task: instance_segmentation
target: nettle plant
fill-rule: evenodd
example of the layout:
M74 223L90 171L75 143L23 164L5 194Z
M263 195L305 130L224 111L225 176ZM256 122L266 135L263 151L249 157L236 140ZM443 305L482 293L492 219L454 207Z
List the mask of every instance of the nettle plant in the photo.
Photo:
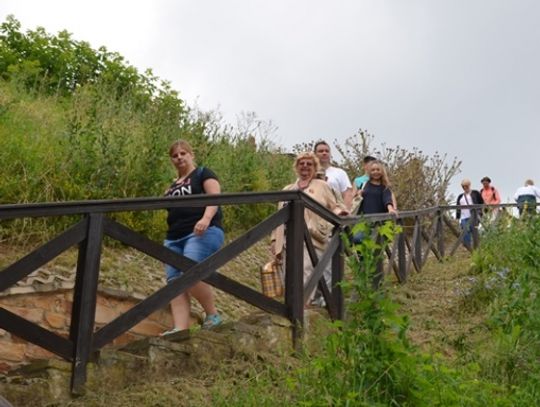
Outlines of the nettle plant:
M343 240L350 254L347 260L352 271L352 278L342 283L346 297L350 299L345 320L334 322L334 332L327 337L322 354L313 357L292 381L298 394L299 404L308 406L327 405L359 405L363 406L384 405L407 406L460 405L481 406L487 403L499 402L498 386L488 382L480 382L475 378L479 368L472 364L458 370L451 368L438 356L422 354L408 341L407 334L409 325L408 317L399 314L398 305L388 295L388 286L377 287L374 283L377 271L377 263L381 261L385 248L402 229L389 221L377 227L378 238L370 238L373 228L364 222L353 227L352 234L361 232L367 237L353 247L346 235Z

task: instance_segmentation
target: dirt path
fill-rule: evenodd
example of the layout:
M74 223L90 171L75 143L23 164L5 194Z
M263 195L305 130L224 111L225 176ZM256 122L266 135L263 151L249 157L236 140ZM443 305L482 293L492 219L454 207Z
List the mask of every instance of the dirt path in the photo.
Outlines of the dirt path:
M410 316L410 325L409 336L412 342L427 352L439 352L448 357L453 357L460 348L464 345L467 338L476 331L482 320L482 314L466 312L465 294L474 281L471 275L471 259L468 253L462 252L442 263L431 258L420 273L413 272L406 284L402 285L395 285L391 290L391 296L402 305L401 313Z

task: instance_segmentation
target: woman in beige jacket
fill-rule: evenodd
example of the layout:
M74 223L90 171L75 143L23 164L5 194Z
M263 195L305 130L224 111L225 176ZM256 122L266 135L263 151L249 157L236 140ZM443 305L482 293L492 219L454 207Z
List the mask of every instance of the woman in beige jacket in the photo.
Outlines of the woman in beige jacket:
M318 159L314 153L309 152L299 153L294 162L294 169L297 175L297 180L292 184L286 186L283 190L301 190L322 205L331 211L339 215L348 215L348 212L343 204L339 202L330 186L323 180L317 178L317 174L320 168L320 164ZM321 257L328 243L332 230L332 225L310 210L306 208L304 212L304 216L306 224L318 257ZM284 226L282 225L274 230L272 233L271 253L275 256L277 260L283 262L284 246ZM304 284L306 284L314 270L306 246L304 245L303 255L304 261ZM325 279L329 286L331 279L330 263L324 273ZM305 304L309 304L314 294L310 293L305 300ZM286 203L279 203L281 208Z

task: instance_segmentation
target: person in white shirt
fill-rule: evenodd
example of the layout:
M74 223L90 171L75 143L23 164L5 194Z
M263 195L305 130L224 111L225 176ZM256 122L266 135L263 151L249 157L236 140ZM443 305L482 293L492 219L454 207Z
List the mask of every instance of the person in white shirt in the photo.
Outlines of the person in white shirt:
M322 168L325 170L326 181L336 192L340 194L347 209L350 210L352 202L352 185L346 172L342 169L331 165L331 151L329 145L324 141L318 141L314 147L314 152L318 158Z
M460 209L459 206L466 206L478 204L484 204L483 198L479 191L471 189L471 181L468 179L463 179L461 183L463 190L462 194L458 195L457 202L456 217L460 222L460 226L463 231L463 242L466 247L470 249L472 248L472 236L473 230L478 224L478 217L482 214L478 210L467 208ZM476 211L476 218L472 218L472 211Z
M519 188L514 195L514 199L518 204L518 209L521 217L524 213L531 214L536 213L537 198L540 198L540 189L535 186L533 180L527 179L524 186Z

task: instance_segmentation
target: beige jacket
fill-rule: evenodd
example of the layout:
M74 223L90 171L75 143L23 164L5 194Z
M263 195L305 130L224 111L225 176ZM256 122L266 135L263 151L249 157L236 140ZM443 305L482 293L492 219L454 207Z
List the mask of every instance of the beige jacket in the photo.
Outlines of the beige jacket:
M334 193L330 186L325 181L318 179L313 179L308 186L302 191L331 211L337 214L347 210L342 202L338 202ZM306 208L304 212L304 218L312 239L313 245L319 249L324 250L328 242L333 228L331 224L320 217L310 210ZM273 231L271 237L275 244L275 252L277 256L283 251L285 240L285 225L281 225ZM295 190L299 189L297 184L298 180L293 184L287 185L283 190ZM279 207L280 209L286 204L280 201Z

